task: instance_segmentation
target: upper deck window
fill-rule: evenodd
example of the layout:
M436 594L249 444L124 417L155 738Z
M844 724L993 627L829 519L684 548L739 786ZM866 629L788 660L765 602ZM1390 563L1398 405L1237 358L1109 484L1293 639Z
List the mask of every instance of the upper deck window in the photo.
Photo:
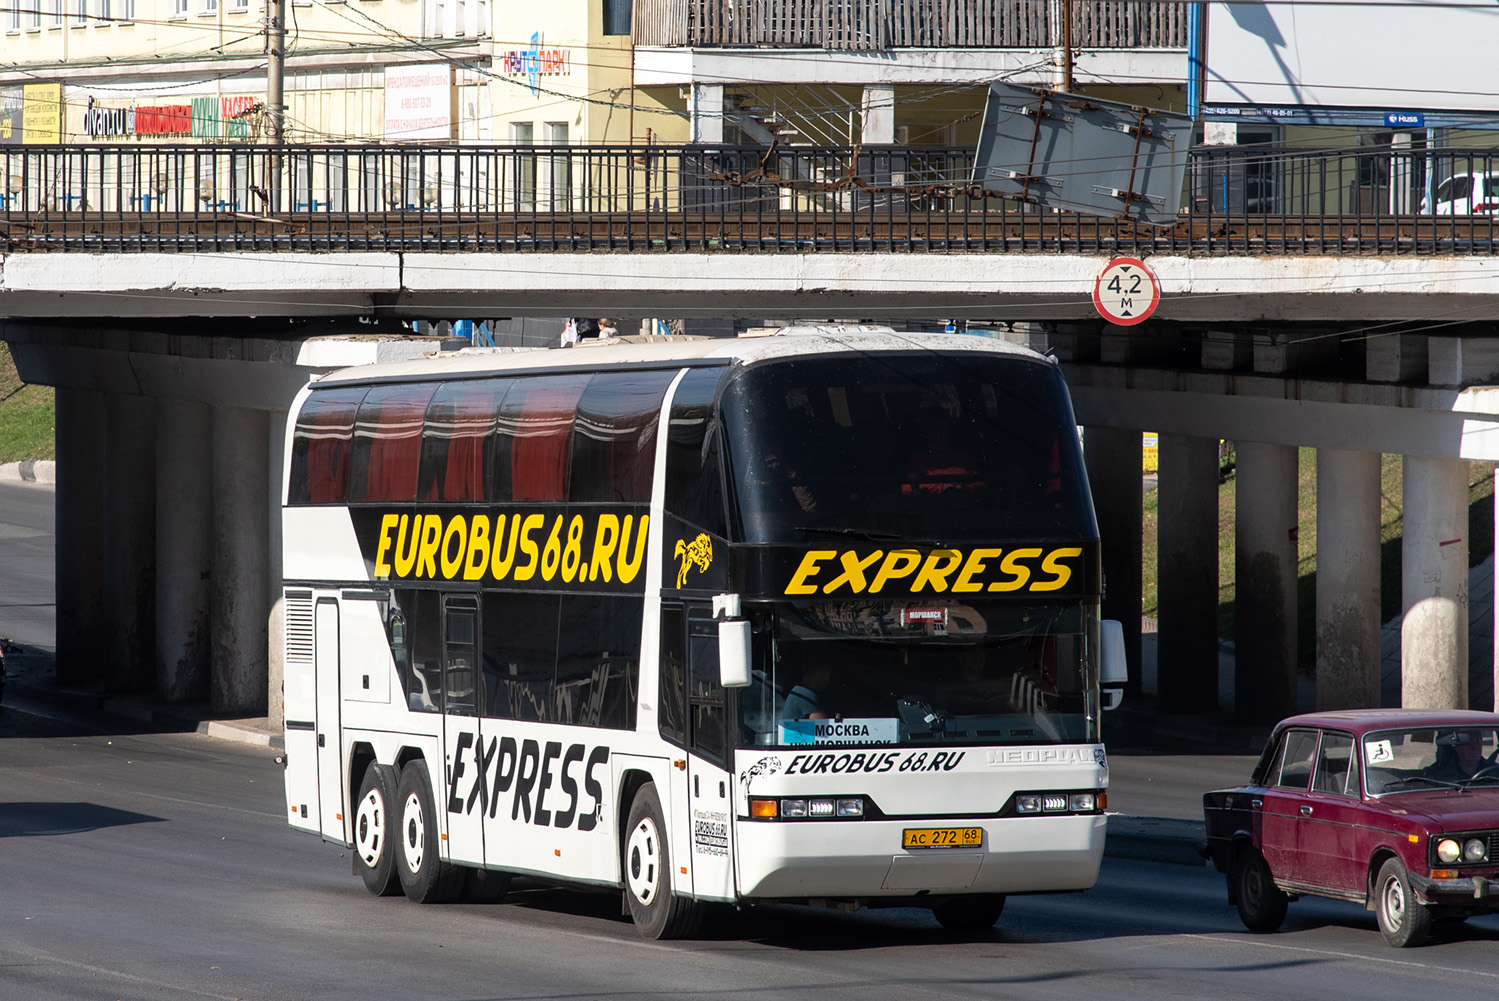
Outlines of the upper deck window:
M299 414L293 435L290 487L288 501L293 504L342 503L346 501L352 437L357 410L366 393L365 386L314 392L308 397Z
M348 502L375 501L409 501L416 500L424 418L435 388L432 383L374 387L370 389L359 409L354 431L348 494Z
M1032 359L976 353L909 353L798 358L747 367L732 377L721 406L745 541L803 545L834 533L930 542L1018 537L1097 537L1074 420L1059 371Z
M509 497L501 486L497 491L499 498L520 501L560 501L566 499L567 483L573 424L577 404L591 376L583 372L563 375L519 379L503 401L497 432L510 438Z
M650 501L657 426L665 392L676 371L602 373L593 379L579 401L572 445L572 470L570 496L573 501L589 502Z
M422 500L479 502L491 495L499 442L495 429L501 402L513 381L508 379L486 379L446 383L436 391L428 408L423 436L419 495Z

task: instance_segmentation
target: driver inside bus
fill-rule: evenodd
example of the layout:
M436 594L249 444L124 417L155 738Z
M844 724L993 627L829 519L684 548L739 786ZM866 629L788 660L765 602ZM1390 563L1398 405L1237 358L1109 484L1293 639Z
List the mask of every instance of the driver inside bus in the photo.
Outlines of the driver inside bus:
M831 715L823 709L823 699L828 691L832 674L831 664L825 660L817 660L808 665L803 672L800 681L788 692L785 700L781 706L778 715L779 721L791 721L805 719L826 719Z

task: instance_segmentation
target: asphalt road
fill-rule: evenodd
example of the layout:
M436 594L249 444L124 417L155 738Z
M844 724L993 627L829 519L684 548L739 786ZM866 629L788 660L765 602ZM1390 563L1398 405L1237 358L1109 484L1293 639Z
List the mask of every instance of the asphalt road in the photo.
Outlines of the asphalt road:
M1011 899L997 929L977 940L954 940L921 911L837 912L787 906L719 916L702 940L674 943L642 942L611 896L529 887L501 905L420 906L367 896L344 851L288 829L282 816L280 774L271 751L195 734L96 732L97 718L74 720L20 697L0 707L0 849L6 875L0 897L0 999L257 999L288 999L777 998L872 999L1001 998L1309 998L1350 1000L1418 994L1425 1001L1486 996L1499 989L1499 917L1453 927L1428 948L1401 952L1384 946L1370 914L1350 905L1308 900L1295 904L1282 934L1250 936L1224 902L1223 880L1206 868L1108 859L1098 886L1085 894Z
M53 487L0 480L0 639L50 650L55 650L54 551L54 491Z

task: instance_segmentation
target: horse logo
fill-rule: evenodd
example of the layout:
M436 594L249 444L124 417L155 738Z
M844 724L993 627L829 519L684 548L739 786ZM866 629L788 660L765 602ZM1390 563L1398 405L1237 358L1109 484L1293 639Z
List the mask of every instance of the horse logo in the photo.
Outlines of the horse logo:
M706 533L700 533L690 544L681 539L677 540L675 547L675 556L681 560L676 585L679 590L685 586L689 565L696 565L700 573L707 572L712 561L712 541Z

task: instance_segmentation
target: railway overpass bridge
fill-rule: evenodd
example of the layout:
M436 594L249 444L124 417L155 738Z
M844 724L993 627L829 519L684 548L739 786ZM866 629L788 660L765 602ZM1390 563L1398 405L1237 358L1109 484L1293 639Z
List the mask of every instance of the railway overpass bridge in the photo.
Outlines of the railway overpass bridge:
M320 208L243 211L163 202L127 210L98 195L50 201L23 185L0 215L8 236L0 264L0 327L26 380L58 387L58 669L62 679L157 691L165 700L209 699L221 712L280 712L278 481L286 407L297 388L321 370L441 347L400 330L401 321L561 315L697 317L761 324L789 320L866 320L920 328L961 319L1057 354L1071 385L1105 537L1106 613L1137 625L1140 605L1139 431L1160 433L1160 697L1163 707L1190 712L1217 707L1217 439L1237 446L1238 714L1264 721L1296 708L1296 630L1316 629L1318 706L1379 704L1380 455L1401 455L1405 470L1403 699L1406 705L1493 704L1493 686L1467 684L1468 460L1499 460L1499 234L1487 219L1321 213L1222 217L1190 205L1181 225L1163 230L1018 210L965 189L916 195L803 189L777 180L731 199L554 206L466 204L443 187L421 204L358 210L324 192ZM1160 281L1160 307L1147 323L1123 328L1100 321L1090 299L1096 276L1116 253L1145 257ZM1317 621L1296 623L1297 447L1318 449Z

